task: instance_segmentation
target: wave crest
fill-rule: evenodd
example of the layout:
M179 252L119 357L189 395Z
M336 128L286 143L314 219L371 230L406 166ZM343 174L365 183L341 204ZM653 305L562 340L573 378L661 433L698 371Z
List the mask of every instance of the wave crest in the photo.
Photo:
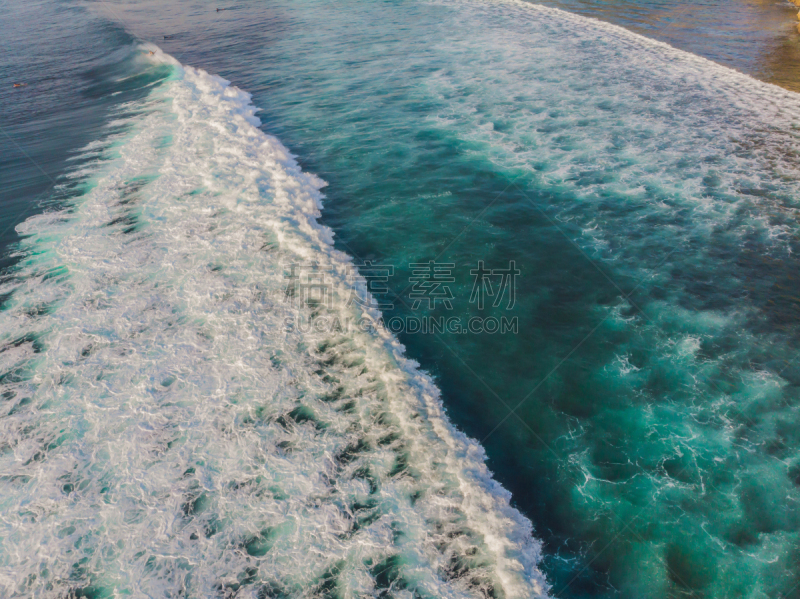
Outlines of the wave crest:
M34 217L22 224L25 257L0 292L8 295L0 324L3 405L0 426L3 514L0 548L0 585L6 596L118 596L278 596L515 597L544 596L549 588L537 567L541 550L527 519L509 505L509 493L490 478L482 448L448 424L435 384L408 359L398 341L377 325L379 313L347 304L353 285L366 295L364 280L352 281L352 260L332 247L333 232L317 223L324 181L303 171L280 141L260 131L250 96L220 78L183 65L149 45L142 60L171 65L171 75L142 102L122 107L128 130L109 139L85 182L87 192L62 211ZM328 277L329 305L289 302L285 293L285 264L298 261L314 263ZM335 317L365 319L376 323L374 332L328 333L287 329L285 320L323 311Z

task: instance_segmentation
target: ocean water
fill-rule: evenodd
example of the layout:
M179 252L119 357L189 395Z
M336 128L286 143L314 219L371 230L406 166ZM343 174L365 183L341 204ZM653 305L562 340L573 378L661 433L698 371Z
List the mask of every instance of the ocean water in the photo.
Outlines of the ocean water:
M623 26L631 30L752 75L757 78L796 91L800 91L800 33L797 29L797 7L792 2L777 0L748 0L737 2L723 2L715 0L655 2L588 0L548 0L540 3L575 12Z
M119 79L128 74L127 59L131 53L130 38L121 27L102 17L93 17L86 10L71 3L12 3L3 7L2 20L4 32L0 44L0 103L2 107L0 169L2 184L2 211L0 215L0 247L6 250L19 239L14 228L24 218L75 193L74 186L62 178L65 172L85 162L79 149L106 134L110 110L120 102L144 96L151 80L146 73L143 78ZM0 263L6 267L15 260L4 250ZM13 83L25 83L25 87L14 88Z
M29 5L67 12L50 27L82 35L81 63L41 66L58 80L95 81L55 92L41 113L75 115L63 144L43 144L5 170L24 209L7 210L20 239L9 245L0 324L3 375L0 584L10 597L678 597L792 597L800 584L797 320L800 292L796 278L799 96L708 60L601 21L534 4L469 0L382 2L304 0L219 6L200 2ZM391 323L425 318L516 322L504 334L453 329L391 332ZM62 41L32 19L16 18L14 32L44 57L63 52ZM474 270L485 267L518 271L513 291L495 282L484 306L475 301ZM420 300L419 265L434 261L447 275L436 301ZM55 189L28 180L42 156L51 157ZM15 97L37 91L34 80Z

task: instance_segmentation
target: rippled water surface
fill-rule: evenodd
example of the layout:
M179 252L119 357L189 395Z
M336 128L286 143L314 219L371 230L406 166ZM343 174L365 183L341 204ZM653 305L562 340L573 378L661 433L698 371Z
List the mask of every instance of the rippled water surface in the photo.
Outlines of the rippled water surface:
M204 72L184 69L151 45L95 37L122 61L98 95L109 99L130 76L137 84L114 108L70 175L76 190L63 209L24 222L16 269L4 284L3 349L3 584L19 596L114 596L342 596L774 597L795 595L800 581L797 321L800 295L796 276L799 96L740 73L783 82L791 79L791 60L775 57L795 43L779 5L733 4L723 21L716 6L558 4L604 21L532 4L467 0L327 3L305 0L220 6L197 2L92 4L81 19L107 19L187 64L224 76L252 95L264 130L288 146L258 132L247 97ZM517 334L399 334L406 351L433 379L416 371L389 334L285 329L286 319L353 314L349 260L394 265L384 316L517 317ZM294 305L282 295L286 260L304 260L330 276L334 305ZM453 263L452 308L413 309L411 262ZM471 304L472 271L481 261L494 268L513 262L520 271L514 305ZM451 423L485 448L495 481L485 472L480 447L449 427L436 388ZM696 56L639 36L612 22L693 51ZM759 34L746 47L742 30Z
M792 90L800 92L800 36L797 29L797 6L785 0L750 0L739 2L723 2L719 0L706 0L699 2L608 2L592 0L554 0L541 3L558 7L620 25L647 36L667 43Z

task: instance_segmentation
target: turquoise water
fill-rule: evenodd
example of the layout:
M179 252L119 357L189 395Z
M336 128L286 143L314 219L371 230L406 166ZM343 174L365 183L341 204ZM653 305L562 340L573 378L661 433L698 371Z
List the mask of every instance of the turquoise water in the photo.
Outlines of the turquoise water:
M799 96L610 25L533 4L463 1L372 3L346 2L241 3L219 13L203 3L94 7L142 39L156 42L182 62L221 74L252 95L265 129L296 154L301 173L276 140L256 135L247 101L204 73L184 71L147 45L126 68L164 82L116 109L121 132L86 154L86 189L66 213L25 222L24 259L4 312L7 447L3 513L9 514L2 566L19 596L82 592L86 595L203 596L391 596L774 597L797 595L800 446L797 431L797 224ZM285 320L355 314L345 300L354 279L346 258L393 266L382 317L516 317L517 333L398 333L398 339L431 379L413 369L391 337L359 331L284 329ZM287 306L281 298L286 260L312 262L329 277L334 303ZM451 306L414 307L413 263L452 263ZM479 261L491 268L519 268L514 305L469 302ZM9 550L53 543L42 565ZM484 447L496 485L482 466L480 448L448 427L434 383L450 422ZM314 221L321 198L321 222L335 232L333 253Z

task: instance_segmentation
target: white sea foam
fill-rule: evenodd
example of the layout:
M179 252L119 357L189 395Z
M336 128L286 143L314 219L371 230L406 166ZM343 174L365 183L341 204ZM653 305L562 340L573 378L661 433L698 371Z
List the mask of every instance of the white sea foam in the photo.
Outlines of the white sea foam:
M475 154L488 157L506 173L527 173L514 180L520 209L551 221L593 261L614 266L615 280L645 293L655 286L672 297L665 313L648 310L648 319L663 319L686 300L687 280L702 280L723 267L734 272L740 266L731 257L720 258L719 248L725 246L732 256L743 250L787 260L791 256L800 209L800 163L796 151L800 122L800 95L605 22L522 1L429 0L458 18L458 28L451 27L432 52L446 68L431 70L421 85L437 104L437 113L426 115L428 124L450 137L469 141ZM733 297L743 279L759 277L743 267L731 277L715 277L714 286ZM716 313L734 326L749 309L755 319L760 317L748 302Z
M434 383L403 355L403 346L383 329L346 335L287 330L285 320L318 312L345 318L379 319L376 311L346 305L353 284L350 258L332 248L332 231L317 224L324 182L301 170L282 143L260 131L250 96L217 77L183 65L152 47L156 54L142 59L172 64L172 77L116 119L129 129L113 139L113 158L95 164L89 178L90 190L64 211L36 216L19 226L26 254L13 280L4 283L0 292L12 294L0 319L3 408L0 420L0 514L0 594L7 597L62 597L88 589L103 596L168 597L371 596L388 589L395 597L545 596L548 586L537 568L541 550L526 519L509 505L509 493L490 478L483 449L448 424ZM286 298L285 263L314 261L327 276L332 302L326 306L297 305ZM92 143L86 153L105 151Z

